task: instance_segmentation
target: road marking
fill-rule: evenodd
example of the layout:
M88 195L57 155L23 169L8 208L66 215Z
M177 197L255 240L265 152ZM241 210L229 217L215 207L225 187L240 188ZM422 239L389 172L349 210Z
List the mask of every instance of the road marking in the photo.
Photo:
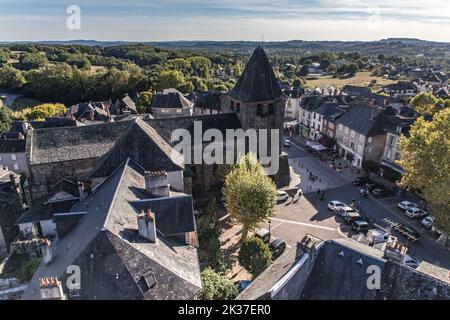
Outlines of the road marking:
M304 223L291 220L282 219L276 218L271 218L271 220L283 222L294 224L311 227L321 229L332 231L334 231L337 229L335 228L327 227L314 224Z

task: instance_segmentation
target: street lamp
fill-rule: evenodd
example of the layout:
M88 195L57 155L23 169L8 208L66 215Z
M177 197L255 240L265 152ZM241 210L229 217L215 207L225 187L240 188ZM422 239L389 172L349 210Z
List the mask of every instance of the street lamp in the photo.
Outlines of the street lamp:
M271 219L268 219L269 229L269 240L271 237Z

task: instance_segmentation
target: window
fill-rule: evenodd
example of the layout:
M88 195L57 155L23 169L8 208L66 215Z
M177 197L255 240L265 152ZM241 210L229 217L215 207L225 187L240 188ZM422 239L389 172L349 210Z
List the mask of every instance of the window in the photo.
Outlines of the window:
M304 109L303 111L303 117L307 116L306 115L306 111Z
M14 163L13 166L14 170L17 170L15 171L19 170L19 165L16 163Z
M346 135L347 133L348 135L348 127L345 127L344 131Z
M351 137L355 137L355 131L353 130L351 130Z
M176 109L176 113L180 113L178 114L182 113L182 109Z
M316 119L316 115L317 114L313 113L313 119Z
M321 121L321 115L319 115L318 118L319 121Z
M275 113L274 104L270 103L268 107L268 112L270 115L274 115Z
M372 137L369 137L368 139L368 143L371 143L372 141Z
M236 108L236 112L239 113L240 113L240 103L237 103Z
M170 113L170 109L161 109L161 113Z
M359 139L359 140L361 143L364 142L364 137L365 139L364 135L360 134Z
M257 104L257 115L261 116L262 114L263 116L263 106L261 104Z
M395 156L395 160L400 160L400 153L398 152L396 152Z
M391 150L388 150L387 153L387 158L390 159L391 159L392 154Z
M13 153L11 154L11 158L13 161L17 160L17 158L15 154Z
M390 136L389 141L389 146L393 147L392 146L394 145L394 140L395 142L394 137L395 136Z
M354 146L355 148L355 146L353 142L350 143L350 148L353 150L355 150Z
M0 154L0 161L2 161L2 156Z
M230 107L233 112L234 110L234 101L231 101L230 103Z

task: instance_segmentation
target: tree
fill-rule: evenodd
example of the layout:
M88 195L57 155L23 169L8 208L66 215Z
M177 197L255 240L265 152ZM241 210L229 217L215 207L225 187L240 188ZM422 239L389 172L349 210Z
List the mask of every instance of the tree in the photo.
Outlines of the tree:
M11 120L8 109L6 107L2 106L0 106L0 134L9 130L11 124Z
M411 126L410 133L410 137L401 136L400 141L401 159L397 162L405 171L402 178L401 183L404 187L412 187L421 190L422 195L429 205L436 217L436 225L442 230L445 235L445 242L446 244L450 230L450 109L444 109L435 114L432 121L428 121L421 117Z
M243 267L255 278L260 274L270 265L271 261L271 253L268 247L261 239L257 238L252 238L243 244L239 252L238 258L239 264Z
M11 117L15 120L40 121L44 121L43 120L48 117L60 116L67 112L67 108L62 104L56 104L46 103L48 104L37 105L39 106L28 108L22 109L21 111L17 111L12 113Z
M139 94L139 97L136 104L138 112L141 113L150 113L151 109L151 105L152 97L153 95L151 91L144 91Z
M47 58L46 58L45 54L41 53L29 53L25 52L27 53L22 54L17 65L20 69L25 70L38 69L48 64Z
M352 76L356 75L356 74L359 70L359 69L358 65L354 64L351 64L347 66L347 70L346 70L349 75Z
M8 67L0 68L0 87L6 89L13 91L16 91L20 89L26 81L20 70L10 67L6 66Z
M304 83L304 81L300 78L295 78L292 82L292 86L298 88L296 87L301 87Z
M298 76L304 77L308 75L309 73L309 65L303 65L298 73Z
M156 85L156 89L157 91L161 91L165 89L172 88L178 89L179 87L185 83L185 79L184 74L177 70L166 70L168 71L163 71L158 75L158 79Z
M430 93L426 92L422 92L418 94L411 100L411 104L418 113L422 115L431 115L439 111L440 109L437 105L439 101L438 100L435 96Z
M203 299L208 300L228 300L232 299L236 296L238 292L236 287L232 281L227 277L216 272L210 268L208 268L202 271L201 276L203 287Z
M242 240L246 239L248 231L256 226L261 222L273 215L276 202L276 196L277 190L275 184L268 176L264 174L262 166L253 155L246 155L241 158L226 177L223 192L226 208L231 217L243 225Z
M217 91L226 92L228 91L228 87L224 84L220 84L215 86L214 85L213 90Z

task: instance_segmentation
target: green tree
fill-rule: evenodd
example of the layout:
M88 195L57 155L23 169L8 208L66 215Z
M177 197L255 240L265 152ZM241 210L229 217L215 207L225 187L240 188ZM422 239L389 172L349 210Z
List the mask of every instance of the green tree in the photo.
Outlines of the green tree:
M43 121L46 117L62 116L66 111L67 113L67 108L62 104L54 104L49 103L40 105L30 108L26 108L20 111L13 112L11 116L13 120L39 121Z
M243 267L255 278L260 274L270 265L271 261L271 253L267 245L260 239L255 237L248 240L244 243L240 249L238 257L239 264Z
M229 90L227 86L223 84L217 84L219 85L215 85L213 88L213 90L218 91L225 92Z
M277 190L275 184L268 176L264 174L262 166L253 155L246 155L237 163L226 177L223 192L226 208L231 217L243 225L242 240L246 240L247 236L249 230L255 227L261 222L273 215L276 202L276 196Z
M418 118L415 123L411 126L410 133L410 137L401 136L400 141L401 159L397 162L405 171L402 178L401 183L404 187L412 187L421 190L422 195L427 202L436 217L436 224L443 232L446 236L445 241L446 244L450 230L450 109L444 109L435 114L432 121L427 121L422 117Z
M0 68L0 87L6 89L10 90L15 91L19 90L24 84L26 81L21 71L17 69L11 67L5 66L7 67Z
M41 53L29 53L25 52L27 53L22 54L17 65L18 65L19 69L25 70L38 69L47 65L48 63L47 59L45 54Z
M303 65L298 73L298 76L304 77L308 75L309 73L309 65Z
M0 134L9 130L11 124L11 120L9 112L7 108L3 106L0 106Z
M185 83L185 79L184 75L180 71L174 70L166 70L168 71L163 71L158 75L158 79L156 85L156 90L159 91L170 88L174 88L177 89Z
M346 71L350 76L352 76L356 75L356 74L359 70L359 68L357 64L351 64L347 66Z
M202 271L201 276L203 287L202 293L205 300L229 300L235 298L238 292L236 287L232 281L227 277L216 272L210 268L208 268Z
M139 97L136 104L138 112L141 113L150 113L151 111L151 105L152 97L153 95L151 91L144 91L139 94Z
M300 78L295 78L292 82L292 86L295 87L301 87L304 83L304 81Z
M430 93L426 92L422 92L418 94L411 100L411 104L418 113L422 115L430 114L431 115L439 111L440 110L438 106L437 105L439 101L436 97Z

